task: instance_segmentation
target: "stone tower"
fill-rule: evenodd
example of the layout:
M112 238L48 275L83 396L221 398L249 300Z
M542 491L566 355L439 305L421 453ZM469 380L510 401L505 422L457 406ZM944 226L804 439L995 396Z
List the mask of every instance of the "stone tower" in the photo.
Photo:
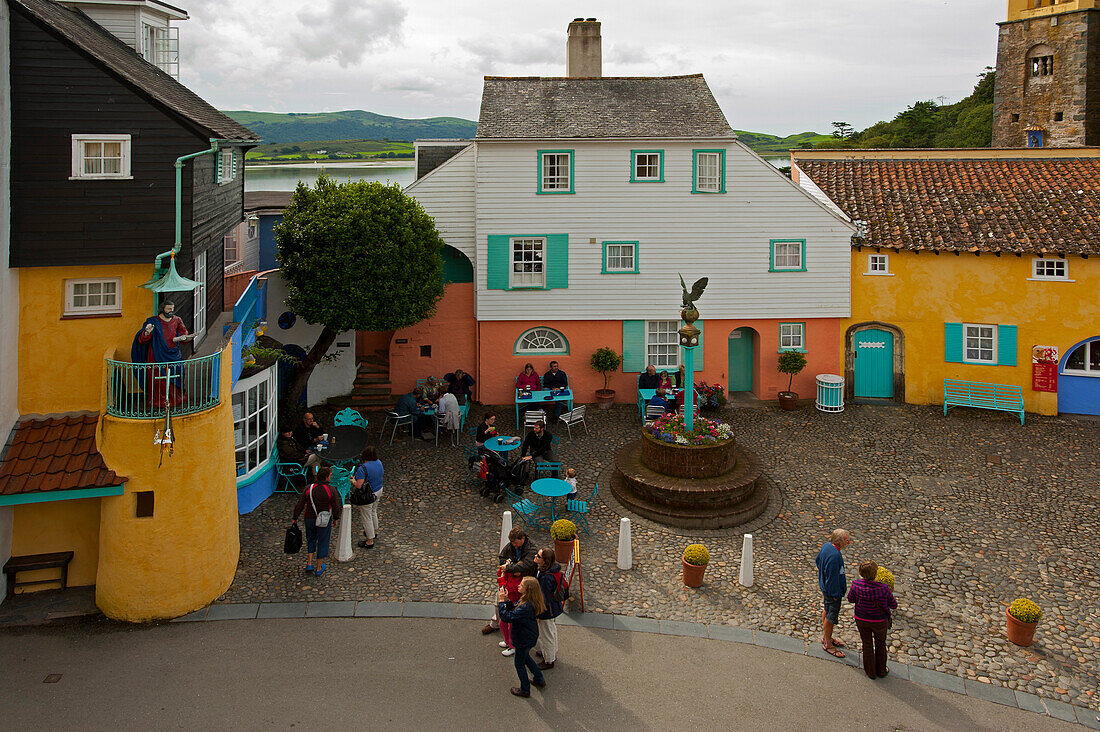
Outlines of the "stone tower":
M1100 0L1008 0L1008 20L999 24L999 29L992 146L1004 148L1035 146L1071 147L1100 145Z

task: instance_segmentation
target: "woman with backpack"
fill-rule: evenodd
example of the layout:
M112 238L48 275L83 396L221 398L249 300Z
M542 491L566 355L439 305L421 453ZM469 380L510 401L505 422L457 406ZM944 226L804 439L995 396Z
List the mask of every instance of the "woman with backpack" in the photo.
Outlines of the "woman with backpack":
M362 520L365 539L358 542L358 546L369 549L374 547L379 525L378 514L378 506L383 490L383 466L378 457L376 446L368 445L363 450L360 457L360 464L354 473L352 483L353 491L352 495L364 494L368 497L373 496L369 503L358 503L359 513ZM363 489L365 484L372 494L366 494Z
M520 686L511 688L510 693L516 696L530 697L530 684L544 688L546 683L541 670L530 656L531 651L538 641L539 635L537 616L543 613L546 609L540 584L534 577L524 577L520 585L520 600L517 605L508 600L507 590L502 587L498 594L498 611L501 621L511 623L511 639L515 649L513 659L520 682ZM533 678L529 679L527 672L529 668L532 672Z
M305 571L319 577L325 572L326 566L322 561L328 557L332 529L341 517L342 503L337 492L328 485L331 475L331 467L323 466L317 469L317 482L311 485L303 492L295 506L292 523L296 525L299 516L304 512L308 556Z
M538 569L536 577L540 585L546 607L545 611L538 615L537 621L539 633L538 641L535 647L535 655L541 658L537 665L540 670L546 670L554 667L557 650L557 635L556 618L562 613L566 590L566 585L560 564L556 562L554 548L544 548L536 554L535 559Z

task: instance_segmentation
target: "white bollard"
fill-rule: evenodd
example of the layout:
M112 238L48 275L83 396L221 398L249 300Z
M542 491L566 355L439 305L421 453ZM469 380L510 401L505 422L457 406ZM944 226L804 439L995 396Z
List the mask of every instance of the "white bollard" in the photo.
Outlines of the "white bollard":
M509 542L508 536L512 529L512 511L504 511L502 518L502 523L500 543L500 550L503 550L504 548Z
M355 557L352 548L352 507L348 504L344 504L339 530L336 557L337 561L344 562L350 561Z
M618 568L621 570L630 570L632 567L632 546L631 523L629 518L622 518L620 522L620 532L618 548Z
M752 587L754 582L753 573L753 538L752 534L745 534L743 538L743 544L739 580L742 585L746 587Z

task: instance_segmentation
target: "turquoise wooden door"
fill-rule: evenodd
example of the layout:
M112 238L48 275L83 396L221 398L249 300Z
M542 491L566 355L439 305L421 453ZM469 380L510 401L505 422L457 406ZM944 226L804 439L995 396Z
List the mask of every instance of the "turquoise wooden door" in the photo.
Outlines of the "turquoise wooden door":
M728 391L753 391L753 329L746 327L735 329L730 335L729 340L728 352L729 378Z
M854 339L854 397L869 397L892 398L894 377L894 338L891 332L878 329L870 329L855 333Z

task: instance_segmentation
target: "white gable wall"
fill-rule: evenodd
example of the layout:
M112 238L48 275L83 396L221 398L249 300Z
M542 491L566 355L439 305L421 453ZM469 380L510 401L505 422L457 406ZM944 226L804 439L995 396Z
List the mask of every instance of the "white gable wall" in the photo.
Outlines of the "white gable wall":
M139 30L139 20L140 10L137 6L115 5L86 5L80 4L79 9L109 32L140 53Z
M406 192L416 198L430 215L434 217L436 226L447 244L464 253L471 261L475 262L474 187L474 173L477 156L477 145L471 145L406 188Z
M633 140L608 142L478 143L476 161L476 312L479 320L578 319L664 319L674 312L680 296L679 271L689 284L705 275L711 280L699 307L706 318L798 318L847 317L850 313L850 227L739 142ZM532 235L569 234L569 288L526 291L488 290L486 260L488 235ZM536 194L537 151L541 149L575 149L574 194ZM726 149L726 194L692 193L693 149ZM603 240L639 240L640 274L602 274ZM771 239L806 239L807 272L769 273ZM664 149L664 183L629 183L632 149ZM437 204L424 202L429 212L438 217ZM420 190L409 190L423 201Z

